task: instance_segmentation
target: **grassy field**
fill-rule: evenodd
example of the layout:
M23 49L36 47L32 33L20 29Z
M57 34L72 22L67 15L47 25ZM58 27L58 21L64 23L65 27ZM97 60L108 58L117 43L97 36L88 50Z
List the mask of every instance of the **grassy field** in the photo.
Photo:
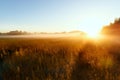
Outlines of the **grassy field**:
M1 75L4 80L120 80L120 44L109 41L109 39L99 39L93 40L94 39L73 38L75 39L69 38L60 38L38 39L34 39L26 38L28 39L18 38L13 39L15 38L10 39L6 38L1 38L0 41L0 77Z

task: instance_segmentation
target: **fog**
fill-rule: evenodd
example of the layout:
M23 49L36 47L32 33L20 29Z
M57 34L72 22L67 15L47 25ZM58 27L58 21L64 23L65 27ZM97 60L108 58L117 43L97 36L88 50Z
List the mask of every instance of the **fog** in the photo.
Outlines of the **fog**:
M61 38L64 37L62 38L67 37L72 37L83 36L79 33L68 33L64 34L41 34L27 35L0 35L0 38Z

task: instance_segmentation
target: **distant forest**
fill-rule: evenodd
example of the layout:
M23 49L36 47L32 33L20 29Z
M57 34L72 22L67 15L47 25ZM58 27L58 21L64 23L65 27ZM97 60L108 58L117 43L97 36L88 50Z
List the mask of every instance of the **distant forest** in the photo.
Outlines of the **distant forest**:
M103 29L101 31L102 34L109 35L119 35L120 33L120 18L117 19L116 18L114 22L109 24L109 25L103 27Z
M11 31L4 33L0 33L0 35L22 35L31 34L29 33L24 31L20 31L16 30L15 31Z
M37 34L61 34L74 33L79 33L84 35L85 33L81 31L76 30L68 32L63 31L65 32L55 32L51 33L45 32L35 32L31 33L33 32L29 32L16 30L15 31L11 31L4 33L0 33L0 35L24 35Z

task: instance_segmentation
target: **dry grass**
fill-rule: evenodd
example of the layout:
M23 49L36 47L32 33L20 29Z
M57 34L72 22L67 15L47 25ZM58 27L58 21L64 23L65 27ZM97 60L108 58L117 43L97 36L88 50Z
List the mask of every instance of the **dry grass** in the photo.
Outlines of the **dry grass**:
M3 77L4 80L120 80L120 46L119 44L115 44L111 42L107 41L96 41L81 39L0 39L0 51L1 59L0 57L1 62L0 63L1 73Z

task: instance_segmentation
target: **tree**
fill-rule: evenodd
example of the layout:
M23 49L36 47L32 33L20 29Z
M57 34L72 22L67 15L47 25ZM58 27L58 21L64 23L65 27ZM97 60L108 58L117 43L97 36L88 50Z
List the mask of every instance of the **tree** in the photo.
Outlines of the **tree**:
M112 35L116 35L120 34L120 18L118 18L114 20L114 23L110 23L110 24L104 27L103 28L101 32L103 34Z

